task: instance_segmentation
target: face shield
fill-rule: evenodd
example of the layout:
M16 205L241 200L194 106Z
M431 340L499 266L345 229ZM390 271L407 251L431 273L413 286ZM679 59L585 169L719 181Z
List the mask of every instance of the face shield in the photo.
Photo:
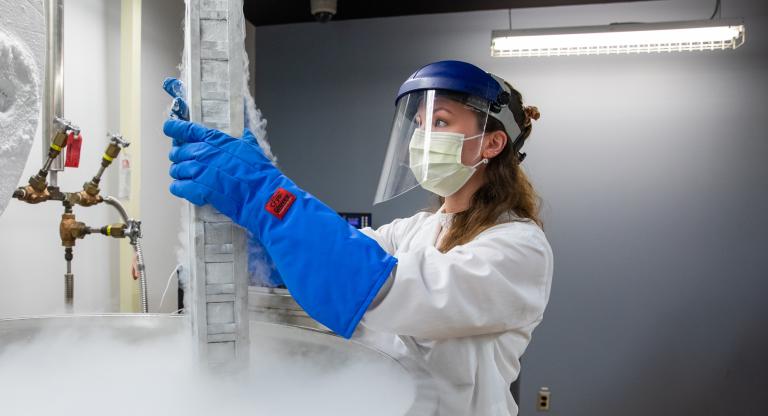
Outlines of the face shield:
M374 203L387 201L418 186L442 196L452 195L470 178L479 164L488 162L480 156L491 103L481 98L442 90L419 90L404 95L398 100L388 148Z

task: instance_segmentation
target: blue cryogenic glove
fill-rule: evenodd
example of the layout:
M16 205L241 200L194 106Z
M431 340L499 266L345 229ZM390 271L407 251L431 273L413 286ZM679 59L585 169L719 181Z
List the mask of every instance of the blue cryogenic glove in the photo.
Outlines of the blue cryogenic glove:
M352 227L335 212L313 196L303 190L280 172L263 153L250 131L246 129L241 139L234 138L220 131L178 119L168 119L164 125L164 133L175 140L170 156L172 163L169 174L175 179L170 187L170 192L197 205L210 204L237 223L252 232L268 251L292 296L311 317L345 338L351 337L358 323L390 274L397 260L384 251L376 242Z

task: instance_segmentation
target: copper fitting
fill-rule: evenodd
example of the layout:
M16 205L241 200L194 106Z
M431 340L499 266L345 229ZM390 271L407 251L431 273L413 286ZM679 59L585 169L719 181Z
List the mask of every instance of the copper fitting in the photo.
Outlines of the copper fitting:
M103 199L98 193L92 194L86 190L75 193L67 193L67 199L71 204L75 205L79 205L85 207L89 207L103 202Z
M90 181L92 182L86 182L83 187L83 191L89 195L93 197L97 197L100 192L98 185L95 181Z
M34 189L39 192L43 192L47 187L47 182L46 178L47 176L47 172L40 171L38 174L30 177L28 184Z
M64 213L60 223L60 235L63 247L71 247L75 246L76 240L84 238L86 235L90 234L90 230L84 223L77 221L74 214L70 213Z
M51 198L51 196L47 188L43 188L40 192L31 185L26 185L28 186L18 188L14 193L13 196L21 201L26 202L31 204L35 204L47 201Z
M51 200L58 201L62 201L62 202L66 200L67 196L65 193L61 192L60 188L55 186L48 186L47 190L50 196L49 199Z
M113 224L102 227L99 231L101 234L115 238L122 238L126 237L126 231L127 225L119 223L117 224Z

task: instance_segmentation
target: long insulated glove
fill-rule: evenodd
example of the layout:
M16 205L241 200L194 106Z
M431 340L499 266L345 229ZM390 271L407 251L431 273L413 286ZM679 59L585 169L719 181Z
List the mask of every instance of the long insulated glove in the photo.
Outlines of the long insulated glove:
M311 317L345 338L351 337L359 321L398 261L388 254L373 240L352 227L335 212L310 194L301 189L275 167L263 153L252 134L246 129L241 139L234 138L220 131L178 119L168 119L164 125L164 133L175 141L169 158L173 162L169 174L175 179L170 186L170 192L197 205L210 204L237 223L252 232L262 243L274 261L287 287L297 302Z

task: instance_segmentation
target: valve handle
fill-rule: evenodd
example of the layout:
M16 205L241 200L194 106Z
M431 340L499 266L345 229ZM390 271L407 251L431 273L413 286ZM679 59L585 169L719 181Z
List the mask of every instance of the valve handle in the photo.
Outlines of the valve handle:
M123 148L130 146L130 142L124 139L123 136L118 133L107 133L107 137L109 138L110 142L115 144Z

